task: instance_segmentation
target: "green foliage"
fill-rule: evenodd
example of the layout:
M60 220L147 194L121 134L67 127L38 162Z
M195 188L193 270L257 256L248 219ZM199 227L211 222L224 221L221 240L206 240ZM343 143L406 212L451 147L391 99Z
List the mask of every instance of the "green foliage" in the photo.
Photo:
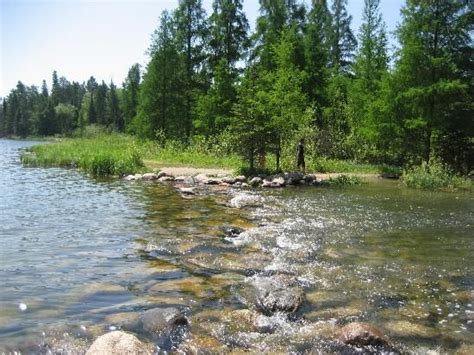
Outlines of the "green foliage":
M326 180L322 183L326 186L336 186L340 187L345 186L351 186L358 185L362 184L362 181L360 177L351 175L346 175L342 174L335 177L332 177L327 180Z
M36 146L32 147L29 152L22 157L23 164L30 166L36 166L77 167L94 176L121 176L139 171L144 167L142 159L143 154L137 147L137 145L131 137L117 134L99 134L86 138L64 139L56 143Z
M472 190L473 184L472 180L456 175L444 165L439 162L433 161L428 164L425 162L418 166L413 167L405 171L402 178L405 185L412 188L430 190L446 190L450 191L461 190Z

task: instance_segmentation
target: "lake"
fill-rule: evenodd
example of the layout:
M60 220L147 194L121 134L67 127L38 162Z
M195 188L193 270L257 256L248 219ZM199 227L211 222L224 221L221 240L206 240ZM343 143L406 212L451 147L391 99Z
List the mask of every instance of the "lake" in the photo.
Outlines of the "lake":
M183 350L183 343L214 344L214 349L259 352L351 352L335 342L335 335L342 326L351 322L367 322L380 329L401 352L425 353L429 350L453 353L460 349L474 349L474 237L473 228L474 202L472 194L415 191L400 186L398 182L383 181L347 188L300 187L277 190L201 189L197 196L182 196L173 185L115 180L94 180L75 170L22 167L20 160L22 150L38 142L0 140L0 352L44 353L53 348L82 353L97 336L118 328L131 316L155 307L172 306L180 308L190 318L190 326L177 336L144 337L162 350ZM305 302L292 317L257 314L252 286L259 277L284 274L292 276L304 292ZM222 226L234 226L246 230L237 237L225 238ZM228 203L232 198L253 201L252 206L237 208ZM238 310L248 310L257 318L251 322L238 316Z

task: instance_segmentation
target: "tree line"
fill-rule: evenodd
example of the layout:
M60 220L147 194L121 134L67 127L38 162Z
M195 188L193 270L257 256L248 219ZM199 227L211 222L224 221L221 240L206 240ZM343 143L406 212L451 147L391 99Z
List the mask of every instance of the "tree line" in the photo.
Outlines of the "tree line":
M260 14L252 33L242 6L243 0L213 0L211 15L207 15L200 0L179 0L176 10L163 12L148 51L150 59L143 71L137 63L131 67L120 89L113 84L99 83L92 77L85 83L70 82L54 72L50 93L45 81L40 89L19 84L0 104L0 135L70 135L93 123L161 142L177 140L190 144L196 141L222 144L241 154L251 168L265 167L265 158L274 157L278 168L281 159L292 157L297 140L305 138L309 153L317 156L399 166L415 165L437 159L459 172L467 173L473 169L474 146L473 44L474 6L472 2L457 0L407 0L401 12L401 22L395 33L399 46L393 54L388 50L388 34L380 9L380 0L364 0L363 22L357 34L351 30L351 17L347 11L347 0L312 0L310 4L297 0L259 0Z

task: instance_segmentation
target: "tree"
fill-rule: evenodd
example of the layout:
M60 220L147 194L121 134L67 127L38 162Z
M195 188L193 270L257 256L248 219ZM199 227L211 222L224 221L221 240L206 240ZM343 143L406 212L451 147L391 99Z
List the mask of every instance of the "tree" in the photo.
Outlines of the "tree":
M168 137L180 138L188 137L190 129L188 125L188 104L189 95L187 83L186 58L179 51L179 46L176 42L176 23L166 10L161 16L159 29L153 34L153 42L150 48L151 60L146 69L140 91L138 113L132 124L132 130L142 136L154 139L159 132Z
M331 32L331 15L327 7L326 0L313 0L312 7L308 15L308 22L306 28L306 34L304 38L305 52L305 69L308 75L305 85L305 91L314 105L317 111L317 115L320 119L322 108L327 104L326 91L327 83L329 72L328 73L329 63L329 43Z
M201 0L179 0L178 8L174 14L174 20L176 23L176 39L179 51L183 53L186 72L184 87L186 100L185 105L185 114L183 124L185 132L185 137L190 138L192 127L192 119L197 97L207 90L207 75L203 75L203 63L206 57L205 49L208 33L208 26L204 9L203 9Z
M376 89L377 83L387 71L388 67L387 40L385 26L382 16L379 9L380 0L364 0L363 22L359 32L359 47L354 66L356 77L362 81L364 89L373 94Z
M349 15L346 8L347 0L334 0L331 8L332 10L332 28L330 40L330 66L337 72L347 73L349 71L352 60L357 44L355 37L350 27L352 16Z
M140 65L137 63L132 66L129 70L125 81L122 86L123 87L122 96L123 97L122 104L123 117L124 121L124 126L127 128L137 114L137 109L139 97L140 86L141 78Z
M106 126L112 123L108 119L107 108L107 104L108 86L103 80L102 82L97 88L95 92L95 110L97 117L97 123Z
M111 81L108 93L107 100L107 111L108 117L107 121L113 125L114 129L120 132L124 130L124 122L122 113L120 108L119 101L115 84Z
M61 103L54 108L55 112L56 118L60 126L59 129L62 134L66 135L70 135L76 127L77 108L74 105Z
M459 170L467 170L472 168L472 161L468 160L469 141L473 136L472 76L468 76L472 66L473 40L470 34L473 24L473 19L467 3L454 0L439 1L435 2L427 0L408 0L406 5L402 10L402 23L397 32L398 38L401 45L393 81L394 97L398 106L400 122L405 139L406 157L415 163L422 160L429 162L433 154ZM442 147L447 144L458 147L456 152L451 152L449 157L443 154ZM462 57L471 52L471 65Z

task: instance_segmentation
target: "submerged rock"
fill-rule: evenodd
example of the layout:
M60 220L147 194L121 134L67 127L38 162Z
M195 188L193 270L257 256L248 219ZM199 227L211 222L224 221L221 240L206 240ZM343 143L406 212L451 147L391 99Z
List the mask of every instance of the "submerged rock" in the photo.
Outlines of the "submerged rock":
M225 226L221 228L223 229L222 230L225 236L225 237L234 238L238 237L244 230L240 228L236 227L229 226Z
M123 324L123 329L150 334L156 334L162 332L160 331L171 329L178 326L183 326L188 324L188 321L184 314L176 307L170 307L166 308L157 308L146 311L139 316L138 320Z
M122 354L152 354L151 347L145 344L133 335L122 331L113 331L97 338L88 350L87 349L86 355Z
M385 324L385 328L391 333L397 336L406 337L434 338L439 335L436 329L420 324L414 323L407 321L393 321Z
M248 206L254 206L258 204L261 200L262 199L258 196L247 193L240 193L235 196L235 197L231 199L229 203L231 207L238 208L240 208Z
M287 275L276 275L269 277L257 277L253 280L252 284L255 289L255 303L258 309L265 314L270 315L277 312L293 313L297 311L304 301L304 293L302 288L298 286L294 279Z
M192 187L183 187L178 190L184 195L196 195L196 192L194 188Z
M381 331L369 324L363 323L351 323L343 327L340 331L339 340L345 344L349 345L360 346L366 346L370 345L379 346L388 346L388 341L384 336Z

